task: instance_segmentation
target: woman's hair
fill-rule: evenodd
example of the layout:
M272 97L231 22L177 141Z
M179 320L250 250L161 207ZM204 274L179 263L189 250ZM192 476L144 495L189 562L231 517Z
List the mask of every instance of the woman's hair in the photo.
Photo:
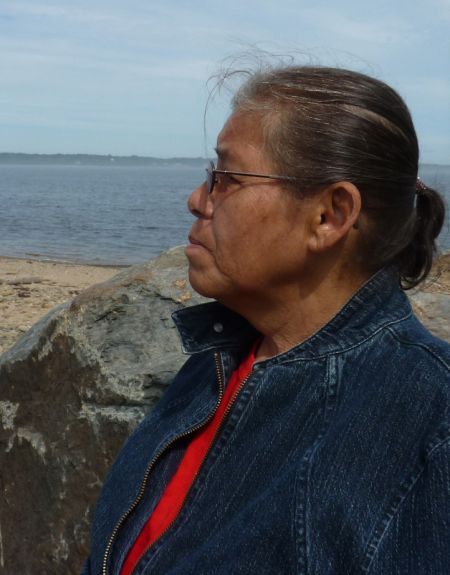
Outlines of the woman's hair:
M359 188L362 198L362 217L358 223L361 234L362 259L369 270L376 270L387 264L394 264L398 266L402 286L406 289L413 287L425 279L430 270L436 250L435 240L443 224L445 213L444 203L440 195L417 179L419 150L416 134L408 108L399 95L385 83L360 73L342 69L312 66L287 66L251 73L233 98L233 110L260 113L265 137L265 145L281 174L295 177L299 183L295 185L302 194L313 193L329 184L341 181L349 181Z

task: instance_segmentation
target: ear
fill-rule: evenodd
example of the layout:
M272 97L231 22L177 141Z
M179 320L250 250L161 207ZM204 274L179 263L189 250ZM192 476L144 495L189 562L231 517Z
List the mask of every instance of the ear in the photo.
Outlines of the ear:
M360 214L361 208L361 196L358 188L353 184L346 181L342 181L329 186L318 195L314 212L314 216L309 245L310 249L317 252L326 250L337 244L340 240L349 235L357 234L357 220Z

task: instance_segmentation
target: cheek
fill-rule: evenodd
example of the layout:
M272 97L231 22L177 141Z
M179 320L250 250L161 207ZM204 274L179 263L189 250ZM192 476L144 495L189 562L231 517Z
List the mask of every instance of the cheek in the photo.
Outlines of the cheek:
M274 221L273 215L258 214L258 218L241 218L233 220L233 225L217 225L215 236L216 243L215 248L215 262L218 270L226 276L231 277L237 283L243 285L260 283L269 272L274 260L285 247L285 233L277 221Z
M215 250L215 255L218 266L224 269L234 269L249 265L254 257L255 246L258 242L259 234L258 232L259 228L258 222L255 222L254 218L248 218L244 216L229 218L224 215L223 219L218 217L214 224Z
M305 244L304 223L302 213L296 203L284 201L286 198L259 191L259 195L249 200L250 193L240 205L240 209L230 203L222 205L216 212L211 224L215 243L214 256L214 266L218 272L243 289L259 286L268 286L294 276L301 265Z

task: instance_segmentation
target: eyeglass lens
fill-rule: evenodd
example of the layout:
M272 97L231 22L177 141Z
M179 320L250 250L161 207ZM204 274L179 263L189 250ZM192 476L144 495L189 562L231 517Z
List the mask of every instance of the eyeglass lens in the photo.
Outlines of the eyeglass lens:
M212 191L214 183L214 175L213 171L215 167L212 161L210 164L208 168L206 168L206 175L207 173L206 181L208 194L210 194Z

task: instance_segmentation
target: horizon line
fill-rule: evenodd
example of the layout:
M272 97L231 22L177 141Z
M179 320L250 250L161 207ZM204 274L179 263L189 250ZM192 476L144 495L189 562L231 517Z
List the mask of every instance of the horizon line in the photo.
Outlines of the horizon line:
M5 156L38 156L42 157L59 156L70 157L79 156L103 158L116 159L140 159L161 160L165 161L170 160L189 160L208 161L209 158L202 156L170 156L166 157L160 156L147 156L136 154L127 155L106 153L106 154L95 153L75 152L68 153L60 152L47 152L43 153L37 152L0 152L0 157ZM438 162L427 161L423 162L419 162L419 166L423 165L450 166L450 164L445 164Z

